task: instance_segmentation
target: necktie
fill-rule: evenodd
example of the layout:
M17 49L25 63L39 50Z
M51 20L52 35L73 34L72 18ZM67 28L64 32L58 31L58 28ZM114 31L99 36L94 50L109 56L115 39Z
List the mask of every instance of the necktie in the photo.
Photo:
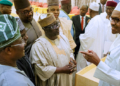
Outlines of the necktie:
M84 17L82 17L81 26L82 31L84 27L83 28L84 24Z
M102 5L102 12L104 12L104 5Z

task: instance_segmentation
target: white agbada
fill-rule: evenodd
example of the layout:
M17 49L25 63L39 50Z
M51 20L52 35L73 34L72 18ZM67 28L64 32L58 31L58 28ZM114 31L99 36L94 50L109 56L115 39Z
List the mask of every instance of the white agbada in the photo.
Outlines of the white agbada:
M105 39L105 35L109 27L111 29L109 26L110 24L110 22L107 18L106 20L107 13L105 12L103 13L102 13L99 15L98 15L91 19L91 20L87 26L84 34L82 34L79 36L81 45L80 48L79 52L80 51L86 51L91 50L95 51L100 58L104 57L103 56L104 48ZM86 60L81 53L78 53L77 58L77 71L78 71L84 68L85 67L90 64L90 63L86 61ZM107 36L106 38L108 38Z
M106 26L105 33L105 37L104 50L104 54L107 54L109 50L111 45L116 38L117 38L117 34L112 34L112 30L111 27L112 29L110 20L106 19L106 24L105 28ZM107 23L108 23L108 24L107 25Z
M54 71L55 73L57 67L63 67L69 64L70 60L70 58L73 58L74 59L72 51L70 47L70 45L68 39L63 35L62 34L59 38L53 41L49 39L45 36L42 36L36 40L36 41L33 45L31 50L31 54L30 58L35 68L35 72L37 77L36 76L37 82L37 86L72 86L72 73L71 75L69 74L63 74L65 73L59 74L54 74Z
M94 75L95 77L100 79L99 86L120 86L120 34L116 39L111 46L110 51L109 49L110 54L107 55L107 59L106 57L105 63L101 61L97 67L97 68Z

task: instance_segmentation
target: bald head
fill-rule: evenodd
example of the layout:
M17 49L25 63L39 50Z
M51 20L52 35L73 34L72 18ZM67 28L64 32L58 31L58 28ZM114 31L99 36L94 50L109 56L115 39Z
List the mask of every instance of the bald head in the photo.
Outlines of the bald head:
M70 13L71 9L71 0L62 0L61 3L61 9L63 9L68 15Z
M88 6L87 5L83 5L80 10L80 14L81 16L85 16L88 10Z

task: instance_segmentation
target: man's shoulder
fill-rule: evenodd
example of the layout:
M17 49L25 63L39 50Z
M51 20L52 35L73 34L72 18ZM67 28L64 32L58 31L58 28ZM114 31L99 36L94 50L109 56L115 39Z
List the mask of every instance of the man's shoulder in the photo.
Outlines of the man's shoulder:
M72 17L73 19L76 18L80 17L80 15L76 15Z
M70 25L71 24L72 26L72 20L68 20L68 19L64 17L65 18L59 18L60 22L61 22L62 26L65 25Z
M87 19L92 19L88 16L86 16Z
M46 37L45 36L41 36L37 39L36 39L32 46L32 47L39 46L40 47L41 46L42 47L43 46L48 42Z
M7 72L7 71L11 70L15 70L16 69L10 66L2 65L0 65L0 75Z
M31 83L27 77L24 72L21 71L16 68L8 66L3 65L1 66L0 67L0 86L24 86L22 85L27 86L28 86L27 84L27 83L30 84L29 86L34 86L32 83L32 81ZM10 85L5 85L8 84Z

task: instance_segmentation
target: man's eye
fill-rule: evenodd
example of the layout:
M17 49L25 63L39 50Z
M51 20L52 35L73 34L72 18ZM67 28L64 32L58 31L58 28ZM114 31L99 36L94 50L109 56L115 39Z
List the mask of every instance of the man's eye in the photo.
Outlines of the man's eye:
M55 9L50 10L53 11L55 11Z
M120 21L119 19L118 19L115 20L118 22Z

